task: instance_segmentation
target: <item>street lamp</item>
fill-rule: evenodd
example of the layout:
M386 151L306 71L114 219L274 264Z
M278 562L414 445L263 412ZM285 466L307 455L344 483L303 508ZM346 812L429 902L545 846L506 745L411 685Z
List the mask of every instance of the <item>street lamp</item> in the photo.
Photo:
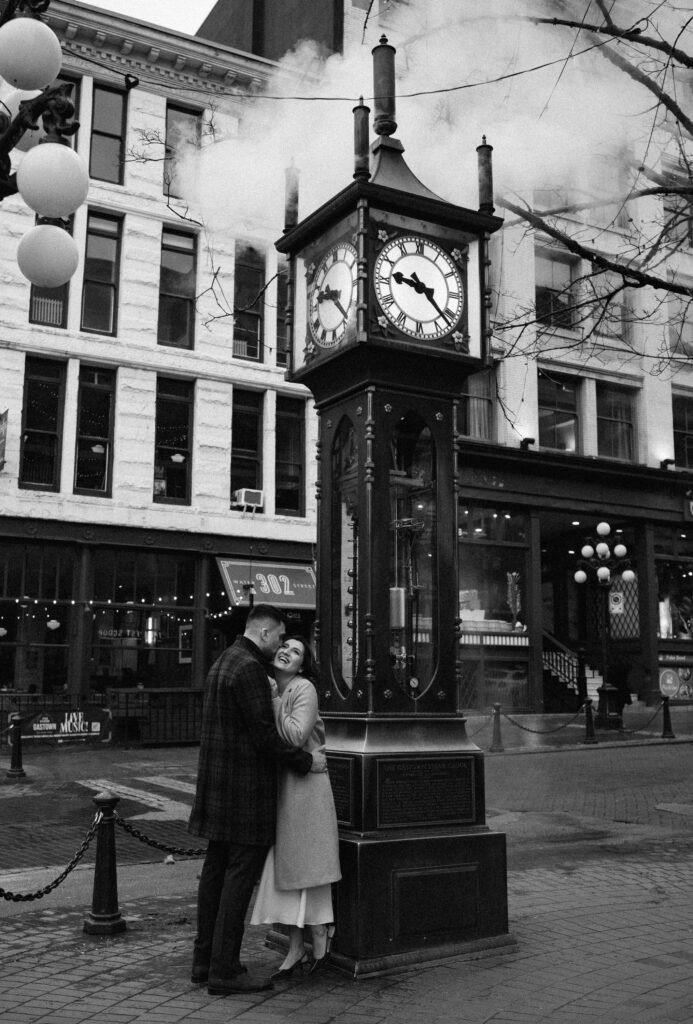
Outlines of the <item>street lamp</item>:
M619 573L624 583L631 583L636 579L627 557L627 547L618 541L612 548L606 539L611 533L611 525L602 521L596 525L597 540L588 539L582 547L578 564L580 566L574 574L575 581L581 585L587 582L591 575L597 581L599 598L599 611L601 638L602 685L598 688L599 700L596 720L598 725L608 728L622 728L621 712L615 701L619 691L608 682L608 670L610 622L609 599L613 573Z
M62 56L60 43L55 33L39 17L48 7L51 0L9 0L0 19L0 200L18 193L37 215L37 224L20 241L17 256L19 268L32 284L42 287L56 287L67 282L77 268L79 257L77 245L67 230L70 216L86 199L89 183L88 172L81 158L70 148L68 139L79 127L73 119L74 106L70 99L71 85L50 86L60 71ZM12 173L10 155L27 131L37 129L40 117L46 134L40 145L24 155L17 173Z

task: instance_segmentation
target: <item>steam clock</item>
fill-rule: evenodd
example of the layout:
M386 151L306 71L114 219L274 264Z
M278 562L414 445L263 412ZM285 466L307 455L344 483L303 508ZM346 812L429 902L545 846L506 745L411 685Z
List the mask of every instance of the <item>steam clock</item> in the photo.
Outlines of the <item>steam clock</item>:
M311 388L320 419L317 647L321 672L320 707L327 726L329 764L340 828L341 881L336 892L336 936L331 957L336 966L358 977L484 945L508 942L505 837L486 826L483 754L468 738L458 700L460 666L455 453L455 405L467 376L486 365L488 345L488 238L502 223L493 213L490 145L479 146L480 208L472 212L434 196L411 172L394 137L394 50L383 36L374 53L376 141L368 152L368 107L355 107L355 175L352 183L302 222L296 224L294 190L288 189L287 227L276 247L290 258L288 318L289 342L299 357L292 379Z

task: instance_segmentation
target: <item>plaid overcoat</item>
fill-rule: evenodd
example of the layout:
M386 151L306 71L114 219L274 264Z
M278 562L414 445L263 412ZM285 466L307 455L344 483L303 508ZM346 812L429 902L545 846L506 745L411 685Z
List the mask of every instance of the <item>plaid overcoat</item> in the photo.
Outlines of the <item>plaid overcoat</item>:
M274 723L267 669L258 648L246 637L239 637L216 661L208 674L203 709L196 793L188 826L189 832L212 840L269 846L275 842L277 787L277 767L281 765L305 775L312 765L312 755L290 745L280 738Z

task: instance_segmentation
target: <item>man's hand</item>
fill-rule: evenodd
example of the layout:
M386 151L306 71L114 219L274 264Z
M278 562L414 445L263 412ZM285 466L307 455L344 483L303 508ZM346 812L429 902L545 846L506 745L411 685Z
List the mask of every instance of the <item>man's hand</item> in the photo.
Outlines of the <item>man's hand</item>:
M323 773L328 771L325 751L325 747L321 746L312 751L313 763L310 770L311 773Z

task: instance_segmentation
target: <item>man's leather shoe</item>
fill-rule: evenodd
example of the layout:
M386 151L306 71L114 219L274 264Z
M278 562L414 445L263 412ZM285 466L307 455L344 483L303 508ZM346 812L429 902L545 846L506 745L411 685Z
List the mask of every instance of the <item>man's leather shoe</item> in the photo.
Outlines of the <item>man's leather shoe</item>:
M219 979L209 979L208 990L209 995L221 995L258 992L273 988L271 978L260 976L256 976L243 972L231 978Z
M209 972L207 968L193 966L191 973L191 982L194 984L200 984L208 982Z

